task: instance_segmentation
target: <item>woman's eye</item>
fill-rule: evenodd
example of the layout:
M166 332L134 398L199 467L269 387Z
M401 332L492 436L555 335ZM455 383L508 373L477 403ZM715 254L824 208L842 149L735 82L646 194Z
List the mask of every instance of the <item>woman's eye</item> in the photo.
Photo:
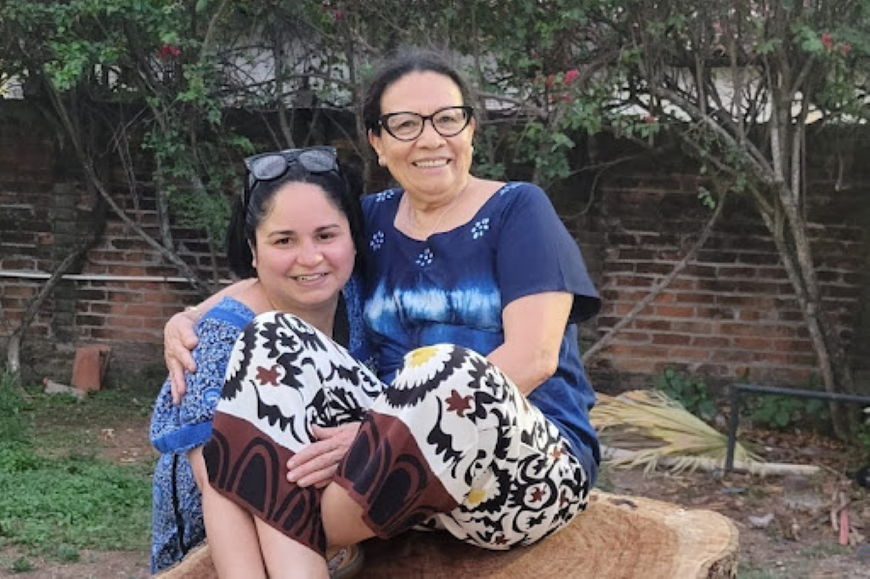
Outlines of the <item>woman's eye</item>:
M401 130L405 130L414 128L418 125L417 121L413 120L407 120L398 124L397 129Z

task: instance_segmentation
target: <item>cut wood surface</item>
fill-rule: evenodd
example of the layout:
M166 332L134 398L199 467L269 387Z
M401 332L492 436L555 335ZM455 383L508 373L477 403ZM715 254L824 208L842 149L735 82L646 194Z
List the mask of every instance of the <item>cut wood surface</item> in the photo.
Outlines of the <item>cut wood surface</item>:
M211 559L209 551L209 545L204 544L195 548L186 554L183 560L174 566L154 576L159 579L219 579Z
M562 531L533 546L497 552L469 546L443 533L410 532L389 541L373 539L365 543L366 563L359 579L460 579L465 577L501 579L556 579L590 577L605 579L662 579L727 578L736 576L738 539L738 531L730 519L714 511L685 509L677 505L648 499L593 491L589 507ZM215 576L206 548L189 553L181 564L160 575L161 579L197 578L208 579Z

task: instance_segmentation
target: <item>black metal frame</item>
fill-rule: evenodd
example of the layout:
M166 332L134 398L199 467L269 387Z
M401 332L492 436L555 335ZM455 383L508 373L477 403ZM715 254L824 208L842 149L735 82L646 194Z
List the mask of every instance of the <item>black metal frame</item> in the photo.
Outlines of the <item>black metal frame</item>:
M725 467L725 472L733 471L734 455L739 418L740 398L742 393L789 396L801 398L811 398L860 404L870 406L870 397L857 395L833 393L811 390L775 387L762 386L751 384L735 384L730 387L730 398L731 412L729 426Z

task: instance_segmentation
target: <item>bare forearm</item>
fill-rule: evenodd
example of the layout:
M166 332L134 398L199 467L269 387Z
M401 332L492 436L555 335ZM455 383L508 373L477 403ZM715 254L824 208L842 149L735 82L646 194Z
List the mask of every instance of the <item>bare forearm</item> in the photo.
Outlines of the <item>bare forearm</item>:
M512 348L509 344L503 344L486 357L496 366L526 395L530 394L537 387L552 376L556 369L558 361L558 351L554 357L546 352L533 352L528 346Z
M516 300L507 305L503 312L504 332L505 342L486 357L506 374L523 393L527 395L553 375L558 367L560 349L573 299L571 294L556 292L549 292L527 296Z

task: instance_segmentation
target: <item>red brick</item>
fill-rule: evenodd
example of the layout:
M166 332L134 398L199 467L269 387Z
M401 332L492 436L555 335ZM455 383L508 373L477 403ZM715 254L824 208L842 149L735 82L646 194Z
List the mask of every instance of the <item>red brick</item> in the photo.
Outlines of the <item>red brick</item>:
M115 328L124 329L142 328L144 323L143 317L139 316L120 315L116 314L108 318L108 324Z
M673 322L666 320L654 320L639 318L634 322L634 327L639 330L668 331L674 330L675 331L681 331L676 329L675 325L680 322Z
M656 306L654 310L655 315L664 317L681 318L693 318L695 315L695 309L692 307L666 306Z
M111 347L106 345L97 345L77 348L74 362L71 385L85 391L96 391L102 388L109 362Z
M776 310L742 310L739 314L739 320L749 322L774 320L776 317Z
M646 275L653 275L664 276L670 273L673 269L673 265L665 263L646 262L642 263L638 263L635 267L635 271L639 274Z
M649 293L648 291L634 291L610 287L602 291L602 298L606 301L619 301L635 303L644 299Z
M733 340L733 347L748 350L774 350L776 341L765 338L747 337L735 337Z
M650 249L628 248L619 248L619 261L645 261L652 262L656 260L656 253Z
M158 305L130 304L125 306L123 312L125 316L134 317L145 317L143 318L163 317L164 313L164 308Z
M675 359L707 360L711 358L711 352L707 349L690 348L683 347L679 348L671 348L668 352L668 356Z
M706 348L710 350L728 348L732 346L732 340L726 337L721 337L693 336L691 343L692 346L700 348Z
M633 372L647 374L657 373L655 361L644 359L632 358L627 356L618 358L613 365L614 369L624 372Z
M722 320L731 320L735 319L736 312L733 309L725 307L695 307L697 319Z
M710 335L714 332L714 325L707 321L674 321L669 323L671 331L691 334Z
M662 357L668 352L667 348L659 348L647 345L642 346L637 344L621 343L618 340L608 347L608 351L612 355L640 358L657 358Z
M765 337L769 338L782 337L786 337L791 333L788 329L778 325L760 324L744 324L738 323L722 322L720 326L722 332L727 335L754 337Z
M714 294L687 292L680 292L678 293L668 294L673 297L673 301L679 304L709 304L713 302Z
M641 332L622 330L617 334L619 342L628 342L647 343L651 341L651 334L645 332Z
M0 282L0 289L2 289L2 295L7 298L16 297L21 297L28 298L32 297L36 294L37 290L35 285L30 286L28 285L5 285Z
M652 343L656 345L687 345L691 344L692 340L691 336L683 334L652 334Z
M677 294L666 290L661 293L654 299L652 303L657 304L667 304L674 303L679 300L683 300L683 295L692 295L690 294Z
M811 340L786 339L779 340L774 340L774 348L779 351L792 352L801 352L812 351L813 347Z

